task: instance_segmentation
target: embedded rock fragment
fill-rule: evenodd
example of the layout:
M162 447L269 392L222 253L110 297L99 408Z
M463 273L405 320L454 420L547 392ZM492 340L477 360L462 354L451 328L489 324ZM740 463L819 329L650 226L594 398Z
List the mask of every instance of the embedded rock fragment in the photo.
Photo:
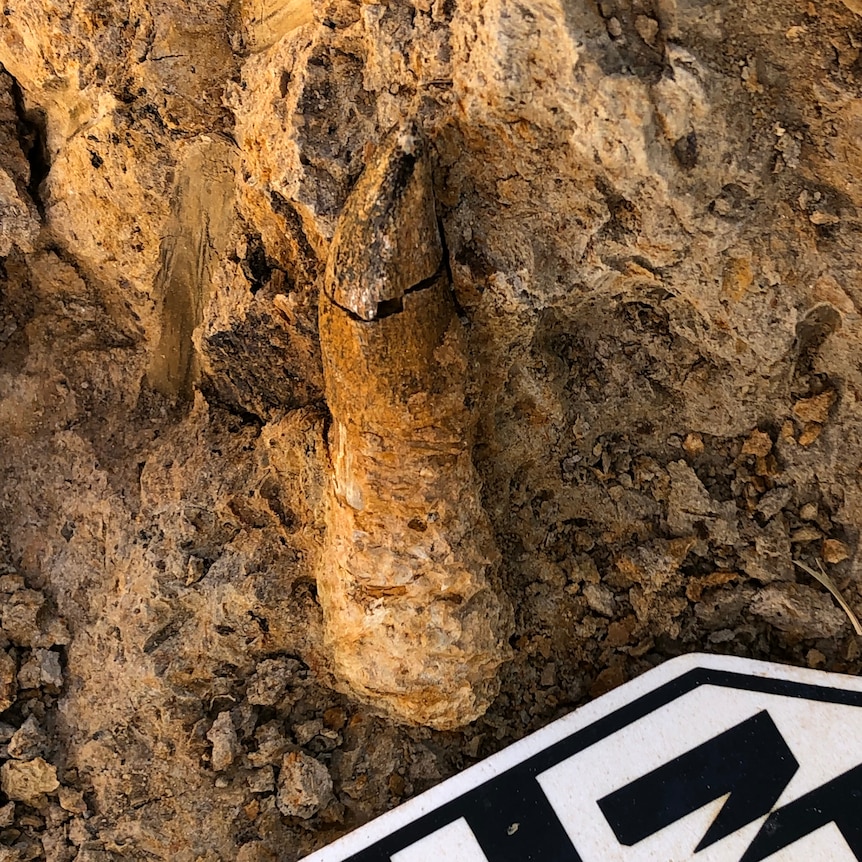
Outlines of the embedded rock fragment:
M255 673L249 681L246 692L246 697L249 703L264 706L273 706L281 699L290 683L300 666L298 660L286 658L277 658L263 660L257 666Z
M218 772L226 769L230 766L241 751L236 731L229 711L222 711L218 716L206 736L212 744L211 764L214 770Z
M752 613L784 632L798 637L813 638L834 637L849 620L826 591L795 583L769 584L756 594L751 604Z
M17 669L15 661L9 654L0 649L0 713L6 710L14 703L17 690Z
M40 679L43 685L57 689L61 688L63 684L63 675L60 660L60 655L52 650L40 649L35 651L39 659Z
M35 718L31 715L10 739L8 746L8 752L11 757L18 760L30 760L38 756L43 756L47 753L48 741L44 732Z
M56 767L48 763L40 757L28 761L11 760L4 763L0 769L0 787L9 799L32 805L36 803L42 795L56 791L60 785L57 776Z
M333 799L332 780L327 768L316 759L302 752L288 753L283 759L279 776L277 804L283 815L308 819L315 815Z
M15 592L5 600L0 608L0 626L8 638L15 644L26 646L32 645L38 640L40 633L38 618L39 613L45 602L45 597L40 593L26 588Z

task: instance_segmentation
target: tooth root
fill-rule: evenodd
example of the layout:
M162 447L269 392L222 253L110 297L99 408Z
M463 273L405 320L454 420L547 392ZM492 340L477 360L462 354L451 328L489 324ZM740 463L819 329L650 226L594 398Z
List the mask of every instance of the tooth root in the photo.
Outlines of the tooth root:
M320 301L320 329L327 397L333 420L329 444L333 471L328 497L327 534L317 582L335 674L354 695L401 721L451 729L481 716L498 691L497 668L506 658L510 608L493 586L500 557L481 500L479 480L470 457L476 418L465 407L468 366L465 339L445 274L408 293L395 282L424 281L440 243L435 222L426 217L433 205L428 164L410 176L424 176L425 191L391 182L405 156L404 147L391 141L370 171L380 195L375 212L398 212L401 221L383 221L393 247L404 251L409 261L402 270L397 261L361 260L374 256L366 224L351 224L358 214L372 211L371 178L362 177L354 194L362 194L362 207L348 203L341 218ZM358 312L381 299L402 298L401 311L367 321ZM432 227L431 251L415 252L403 237L424 236ZM354 290L348 280L358 278L376 286L377 294ZM338 296L372 298L345 308ZM404 196L392 201L406 187L419 210L407 207ZM351 237L362 237L363 249L347 249ZM378 275L369 279L366 270L376 268ZM338 260L350 262L343 271Z

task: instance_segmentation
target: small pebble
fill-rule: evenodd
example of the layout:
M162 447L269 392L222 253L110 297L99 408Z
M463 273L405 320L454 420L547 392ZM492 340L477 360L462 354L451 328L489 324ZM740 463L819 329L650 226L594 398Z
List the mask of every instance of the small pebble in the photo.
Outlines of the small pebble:
M15 801L20 801L34 806L42 795L56 791L60 785L57 776L56 768L40 757L27 761L9 760L0 767L0 786L8 798Z
M826 661L826 656L820 650L814 649L810 649L806 656L806 660L810 668L818 668L823 666Z
M19 575L15 574L6 574L1 576L0 577L0 592L9 593L13 593L25 588L24 578Z
M816 504L811 502L803 505L800 509L800 519L807 521L815 521L818 516L818 508Z
M40 633L40 628L37 617L45 601L43 594L27 589L21 589L12 594L9 598L0 604L0 625L6 635L13 643L23 646L31 646L38 640Z
M17 680L19 688L24 690L35 689L39 688L41 684L41 664L38 656L34 653L28 653L17 674Z
M583 589L583 594L590 608L594 611L608 617L612 617L616 611L616 603L613 592L608 588L599 584L586 584Z
M60 661L60 657L58 653L51 650L44 649L36 651L39 659L41 680L42 684L54 687L60 689L63 684L63 676Z
M818 395L798 401L793 405L793 413L801 422L824 424L828 417L829 411L836 399L836 394L834 390L829 390Z
M207 737L213 746L211 758L212 767L217 772L223 771L229 767L240 752L240 748L235 728L232 722L230 711L222 711L218 716L207 735Z
M683 449L691 456L696 456L701 454L705 448L701 434L691 432L687 435L683 442Z
M88 809L81 792L70 787L64 786L60 786L58 793L59 803L61 808L65 811L74 814L84 814Z
M277 806L283 815L309 819L316 814L333 799L331 776L325 766L314 758L302 752L296 751L287 754L283 759L279 776Z
M15 803L11 801L0 807L0 828L11 826L14 821L15 809Z
M323 722L319 719L312 720L300 723L294 726L293 731L297 744L301 746L306 746L312 739L323 731Z
M654 19L644 15L638 15L635 20L635 28L642 40L652 47L656 47L656 40L659 30L659 23Z
M836 539L825 539L822 546L822 557L825 562L832 564L837 564L849 558L850 554L850 550L846 544Z
M755 429L746 440L742 448L742 454L764 457L771 451L773 444L769 434Z
M806 424L800 436L798 441L801 446L805 447L809 446L818 439L822 430L822 426L820 424L811 422Z
M0 649L0 713L9 708L14 703L17 690L17 667L14 659L4 651Z
M264 660L257 665L256 671L249 681L246 694L247 700L252 704L266 706L273 706L279 701L301 666L297 660L280 658Z
M251 792L256 793L267 793L272 792L275 788L274 769L270 766L265 766L250 773L247 780Z
M47 753L48 743L47 737L34 716L30 716L11 738L8 745L9 756L18 760L30 760L38 756L42 756Z

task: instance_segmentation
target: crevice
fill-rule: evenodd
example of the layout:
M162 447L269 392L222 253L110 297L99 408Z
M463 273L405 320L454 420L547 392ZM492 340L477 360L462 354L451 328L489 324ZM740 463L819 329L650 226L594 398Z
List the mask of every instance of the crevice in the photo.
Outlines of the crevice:
M336 302L330 294L329 298L333 304L355 321L364 324L372 324L382 319L402 312L404 307L404 297L431 288L447 270L446 265L442 264L435 273L407 289L399 296L378 302L375 314L370 320L360 316L350 309Z
M18 121L17 133L20 147L29 164L30 174L27 190L41 218L45 217L45 208L40 189L43 182L47 177L51 169L47 138L47 115L42 109L26 109L23 89L15 78L10 76L12 81L11 92Z
M270 198L273 211L284 219L287 232L295 244L297 255L297 264L312 278L317 275L320 266L320 262L305 232L301 217L293 205L284 197L276 191L270 190Z
M247 249L245 257L241 263L241 268L249 284L250 291L254 295L263 287L269 283L276 266L271 263L268 257L259 233L250 233L247 237Z
M797 323L795 345L796 356L793 367L793 375L797 378L811 373L817 355L827 338L841 327L841 316L837 309L827 303L820 303L809 310L802 319Z
M453 285L453 280L449 260L449 254L442 222L438 221L437 225L441 248L441 260L437 269L434 273L407 289L399 296L379 301L373 318L369 320L358 315L353 311L336 302L334 298L326 292L332 302L352 319L362 323L373 323L381 319L400 313L404 310L404 297L433 287L442 276L446 276L449 285ZM456 311L459 316L463 316L463 311L452 291L452 297L456 307Z
M198 384L198 388L209 406L212 408L221 410L240 421L241 425L254 427L259 431L266 423L266 419L250 410L246 409L234 400L227 397L221 392L216 379L208 374L203 374Z

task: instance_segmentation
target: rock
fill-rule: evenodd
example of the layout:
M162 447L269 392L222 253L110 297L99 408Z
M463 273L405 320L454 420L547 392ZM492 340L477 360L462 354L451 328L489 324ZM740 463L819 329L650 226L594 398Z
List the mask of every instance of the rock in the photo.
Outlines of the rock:
M59 805L65 811L75 814L83 814L88 810L82 792L62 784L58 792Z
M235 728L229 711L222 711L218 716L206 736L212 744L211 764L214 770L218 772L226 769L230 766L241 751Z
M40 649L36 651L40 667L40 679L42 684L59 690L63 684L63 675L60 662L60 657L58 653L52 650L44 649Z
M619 557L616 561L616 567L624 585L637 583L649 591L661 590L677 578L680 566L690 551L694 541L688 539L678 539L669 541L661 540L636 548L630 553Z
M284 658L262 660L257 666L255 672L249 680L246 691L246 698L250 704L266 706L273 706L280 700L297 672L301 667L301 663L294 659Z
M826 656L822 651L815 649L810 649L806 655L806 660L809 667L814 668L820 668L826 663Z
M251 841L242 845L237 852L236 862L277 862L277 855L262 841Z
M0 807L0 828L4 828L13 824L15 812L15 802L9 802Z
M92 821L81 816L74 816L68 821L67 828L68 839L71 843L78 846L82 846L92 841L95 837L96 832L95 825Z
M804 423L816 423L820 425L824 424L828 417L829 411L836 399L836 394L834 390L829 390L815 396L797 401L793 407L793 414Z
M74 858L74 862L115 862L119 857L112 853L102 849L83 847L77 853Z
M605 616L612 617L616 611L616 602L612 591L608 588L602 585L596 584L586 584L583 589L583 594L586 599L589 606L592 610Z
M771 519L791 501L793 494L792 489L784 487L776 487L764 494L758 503L757 507L757 511L761 513L767 521Z
M807 521L815 521L818 517L819 512L817 504L812 502L801 505L799 513L801 519Z
M252 0L240 0L230 8L237 19L238 38L243 51L257 53L270 47L294 29L313 20L313 4L308 0L264 0L264 2L252 2Z
M733 571L717 570L705 576L690 579L686 587L686 597L693 602L700 602L705 591L739 579L739 573Z
M326 727L331 730L338 731L343 728L347 721L347 713L342 707L333 707L324 711L323 718L323 722Z
M40 659L36 651L26 654L17 675L18 686L22 689L35 689L40 687L42 682L42 672Z
M0 845L0 862L24 862L24 848L20 846L8 846ZM20 830L12 830L10 835L5 836L8 841L12 841L20 834ZM20 845L23 842L15 842Z
M0 767L0 787L9 799L33 805L45 794L52 793L58 789L59 785L56 768L40 757L27 761L9 760Z
M48 648L58 645L66 645L70 643L71 637L67 627L63 621L56 617L50 617L48 621L46 622L38 639L36 645L43 648Z
M659 23L654 19L645 15L638 15L635 19L635 28L639 36L650 46L655 47L655 41L659 31Z
M0 713L6 710L14 703L17 690L17 669L15 661L7 652L0 650Z
M827 592L796 583L784 583L766 586L755 595L750 607L752 613L784 632L803 638L823 638L834 637L849 622L845 614L834 603L833 599Z
M269 722L256 729L254 736L257 746L257 750L249 753L248 758L251 764L256 767L261 767L265 765L275 765L281 761L289 745L288 741L283 732L280 725L276 722Z
M254 793L268 793L273 791L275 787L274 771L272 766L266 766L255 770L249 775L248 780L249 789Z
M682 444L684 449L690 456L695 457L703 453L705 447L702 436L700 434L692 432L687 435Z
M333 799L333 788L331 776L325 766L314 758L302 752L294 751L284 756L279 774L277 804L280 811L287 816L309 819L315 815Z
M772 448L772 441L769 434L755 429L742 446L741 454L746 455L752 455L760 457L764 457L769 454Z
M827 539L823 541L821 553L824 561L831 564L837 564L849 558L850 554L850 550L846 544L836 539Z
M748 575L764 584L779 580L793 580L794 570L791 554L791 542L784 517L779 515L775 517L763 528L756 531L754 544L746 547L740 555L743 568Z
M29 197L22 198L19 194L14 181L4 169L0 168L0 256L8 256L14 246L26 251L32 251L39 231L38 213Z
M45 755L48 748L48 741L44 732L35 718L31 715L15 733L8 744L8 750L10 757L20 760L28 760Z
M40 593L29 589L15 591L4 603L0 604L0 626L13 643L23 646L31 646L38 640L40 633L40 627L38 621L39 613L45 602L44 596Z
M52 829L62 826L71 820L71 814L63 809L58 802L51 798L46 805L40 809L40 814L45 817L46 828ZM58 772L58 777L62 783L63 778L62 774ZM57 794L58 797L64 786L61 782L61 786Z
M819 437L822 431L823 426L821 424L812 422L810 423L806 423L799 437L798 441L801 446L807 447L814 443Z
M25 588L25 581L20 575L12 573L9 573L0 575L0 593L12 593Z
M323 731L323 721L319 718L296 724L293 729L294 738L299 746L306 746L312 739Z
M823 538L823 534L821 530L810 524L806 524L791 534L791 541L797 543L806 543L816 541Z
M708 530L710 539L720 545L732 544L738 541L737 510L734 501L718 502L713 500L692 468L683 461L670 462L667 468L671 478L671 487L668 503L667 524L672 535L681 537L695 535L704 527Z
M72 862L77 852L66 840L65 835L61 832L46 832L41 837L45 862Z

